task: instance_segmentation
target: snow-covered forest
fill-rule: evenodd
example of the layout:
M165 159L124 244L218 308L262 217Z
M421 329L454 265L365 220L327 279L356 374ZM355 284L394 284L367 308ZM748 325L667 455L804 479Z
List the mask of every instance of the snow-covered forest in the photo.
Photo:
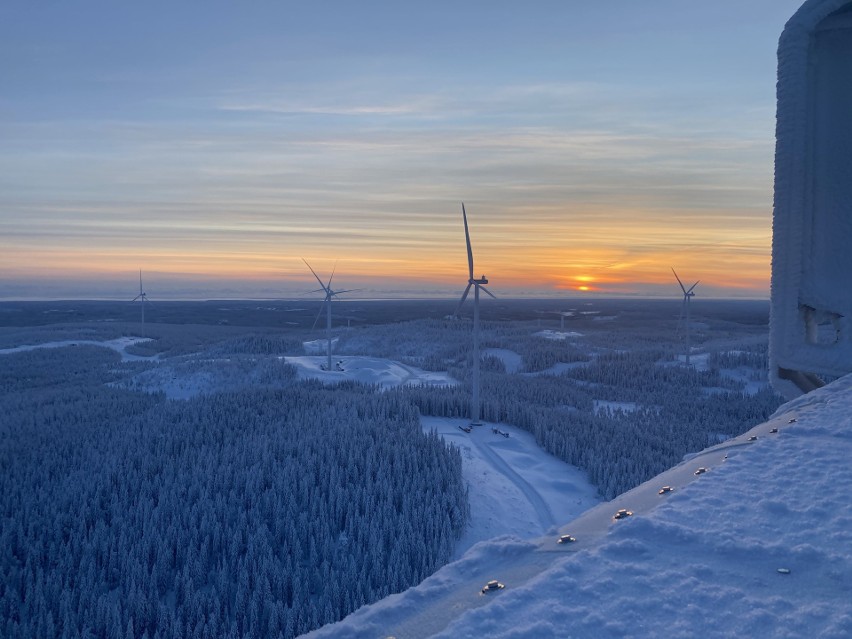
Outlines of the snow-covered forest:
M53 637L146 638L189 637L291 637L342 617L359 606L415 584L447 561L466 522L467 505L458 452L420 430L417 411L401 398L352 383L329 392L314 382L283 388L200 395L190 401L167 401L163 395L133 392L108 385L118 377L119 355L101 348L79 346L5 354L0 369L0 484L2 523L0 530L0 637Z

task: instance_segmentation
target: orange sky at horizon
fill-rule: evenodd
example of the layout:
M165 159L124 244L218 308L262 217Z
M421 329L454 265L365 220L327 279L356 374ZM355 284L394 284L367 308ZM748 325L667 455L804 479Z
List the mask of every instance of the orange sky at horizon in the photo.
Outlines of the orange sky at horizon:
M724 289L734 296L767 297L769 289L771 241L767 223L741 224L732 240L729 228L715 226L713 218L702 217L697 225L669 217L656 223L635 213L621 220L615 213L599 216L603 223L595 226L586 215L582 227L569 216L558 224L553 216L512 226L505 215L494 219L482 213L486 207L479 204L469 216L476 276L487 275L493 292L504 295L590 293L618 295L669 295L676 284L670 271L673 266L685 283L700 280L702 294ZM464 287L467 274L463 228L460 214L442 213L431 227L424 223L415 231L417 240L398 247L391 241L378 248L365 238L366 249L356 241L334 240L324 248L321 231L313 241L297 246L282 232L250 237L217 238L215 242L158 237L155 250L134 246L134 241L115 237L109 248L68 245L67 239L52 245L39 238L40 246L23 242L0 257L0 270L17 279L132 280L141 267L149 289L175 280L242 283L280 289L282 295L293 294L312 286L313 278L300 259L306 258L321 277L326 279L337 262L335 281L340 287L400 291L446 290L449 294ZM17 251L28 255L20 261Z

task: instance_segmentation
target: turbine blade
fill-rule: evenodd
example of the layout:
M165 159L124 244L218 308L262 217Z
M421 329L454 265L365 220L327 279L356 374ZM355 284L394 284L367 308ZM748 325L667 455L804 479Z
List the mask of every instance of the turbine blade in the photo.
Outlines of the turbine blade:
M690 294L700 281L696 281L686 292L686 294Z
M327 290L326 287L318 276L312 268L303 257L302 259L303 261L308 267L314 275L318 282L322 288L323 292Z
M345 290L333 291L332 295L336 295L344 293L359 291L363 290L365 289L349 289Z
M142 272L140 268L139 275L140 291L140 295L143 291L142 280Z
M687 292L684 286L674 269L673 268L671 269L685 295Z
M140 299L141 295L141 294L133 298L131 301L134 302L139 299Z
M485 286L479 286L480 290L484 292L494 299L497 299L495 295L490 292Z
M335 261L335 262L332 273L330 277L328 282L327 287L328 288L330 289L331 282L334 276L335 270L336 272L337 261Z
M311 330L313 331L315 328L319 319L322 314L323 310L324 310L326 301L324 301L321 305L318 313L312 326Z
M472 285L472 283L468 283L468 284L454 313L457 317L459 311L461 307L465 301Z
M468 225L464 203L462 203L464 224L467 250L469 270L469 278L472 279L474 278L474 271L472 251L469 233Z

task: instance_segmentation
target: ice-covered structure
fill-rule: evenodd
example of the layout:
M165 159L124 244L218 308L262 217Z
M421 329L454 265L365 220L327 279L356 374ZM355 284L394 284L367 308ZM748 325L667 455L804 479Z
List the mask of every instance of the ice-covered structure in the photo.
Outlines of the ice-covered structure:
M852 167L852 0L807 0L789 20L781 36L778 51L777 110L771 318L771 372L774 386L789 398L821 386L825 377L836 377L852 372Z

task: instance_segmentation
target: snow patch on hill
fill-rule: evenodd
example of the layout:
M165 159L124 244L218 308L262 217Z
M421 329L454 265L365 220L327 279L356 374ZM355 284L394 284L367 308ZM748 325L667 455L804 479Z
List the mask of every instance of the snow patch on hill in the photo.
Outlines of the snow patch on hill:
M88 345L108 348L117 352L121 355L123 361L149 361L157 358L157 356L149 357L140 356L127 353L125 349L128 347L141 342L151 341L150 338L134 337L122 337L116 339L103 341L89 340L67 340L47 342L31 345L23 345L11 348L4 349L0 349L0 355L4 355L13 353L33 350L43 348L53 348L70 347L84 345Z
M357 356L333 356L332 361L333 371L324 370L327 365L327 357L307 356L303 357L285 357L286 363L294 365L297 369L299 377L303 379L314 378L326 383L336 383L347 380L352 380L369 384L377 384L384 388L388 388L401 385L425 385L448 386L456 385L458 382L444 372L430 372L395 361L381 358Z
M523 367L523 360L520 354L508 349L496 348L488 348L483 351L483 356L489 356L497 358L502 361L507 373L512 374L520 372Z
M582 333L570 331L566 332L547 329L534 333L533 336L545 339L561 341L569 339L574 339L583 337Z
M594 399L593 401L594 411L596 412L611 412L620 411L629 413L637 410L638 406L636 402L612 401Z

